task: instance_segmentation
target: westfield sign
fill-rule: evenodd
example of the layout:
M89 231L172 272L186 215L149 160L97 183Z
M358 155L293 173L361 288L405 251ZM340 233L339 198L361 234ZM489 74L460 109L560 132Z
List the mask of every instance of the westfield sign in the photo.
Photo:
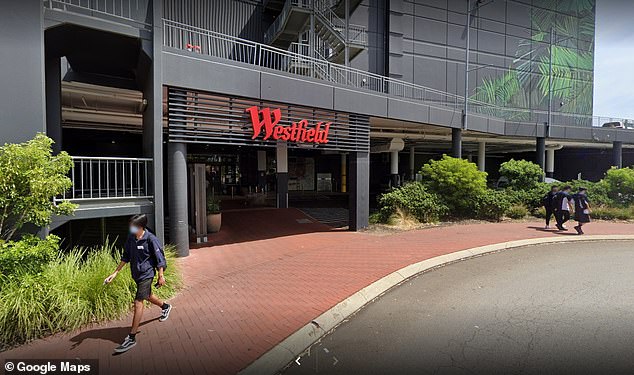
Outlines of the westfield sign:
M302 143L308 143L323 144L328 143L328 135L331 122L318 122L314 127L310 127L308 121L304 119L297 122L293 122L291 126L285 126L279 125L282 115L280 109L263 108L261 110L256 106L245 109L250 115L253 131L252 139L256 139L263 132L263 140L274 139L272 140L290 141Z

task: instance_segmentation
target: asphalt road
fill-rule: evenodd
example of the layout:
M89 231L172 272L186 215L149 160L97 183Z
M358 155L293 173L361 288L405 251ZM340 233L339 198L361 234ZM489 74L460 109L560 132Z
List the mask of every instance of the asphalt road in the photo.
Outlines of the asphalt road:
M506 251L460 262L423 274L389 292L344 323L301 357L299 366L294 363L284 374L627 374L634 374L634 242L629 242L582 243L535 246Z

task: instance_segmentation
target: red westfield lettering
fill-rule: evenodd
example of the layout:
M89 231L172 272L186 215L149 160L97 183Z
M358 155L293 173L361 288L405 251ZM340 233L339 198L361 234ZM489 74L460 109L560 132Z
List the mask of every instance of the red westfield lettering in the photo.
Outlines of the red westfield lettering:
M264 108L260 110L256 105L245 110L250 114L253 130L253 134L252 139L256 139L264 131L263 140L273 139L277 140L319 144L328 142L328 135L331 122L320 122L310 129L308 121L304 119L297 122L293 122L291 126L283 126L278 124L281 120L281 109L276 109Z

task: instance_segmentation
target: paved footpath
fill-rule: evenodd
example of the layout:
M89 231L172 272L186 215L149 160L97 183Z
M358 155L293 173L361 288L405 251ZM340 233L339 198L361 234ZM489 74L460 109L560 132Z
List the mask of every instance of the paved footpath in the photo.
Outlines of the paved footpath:
M111 352L129 330L130 318L85 328L73 333L55 335L0 354L0 363L9 358L99 358L100 374L235 374L285 338L348 296L386 275L412 263L463 249L520 239L567 235L540 230L541 222L523 222L455 225L384 235L330 230L320 223L305 223L299 210L251 210L248 215L223 213L224 229L215 239L217 246L193 249L189 257L179 260L186 288L171 301L174 306L170 319L163 323L156 322L159 312L156 307L146 311L136 347L126 354L115 356ZM631 234L634 227L630 223L590 223L586 228L587 234Z

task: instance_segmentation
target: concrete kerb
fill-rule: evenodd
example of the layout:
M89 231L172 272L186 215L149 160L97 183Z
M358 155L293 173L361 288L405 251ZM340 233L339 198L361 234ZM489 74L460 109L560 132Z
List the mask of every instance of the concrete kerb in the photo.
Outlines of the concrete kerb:
M590 241L613 241L634 240L634 235L589 235L580 237L568 236L527 239L492 244L459 251L439 256L408 265L384 277L356 292L292 334L241 371L239 375L251 375L276 374L301 355L312 345L367 304L407 280L424 272L456 262L504 250L542 244Z

